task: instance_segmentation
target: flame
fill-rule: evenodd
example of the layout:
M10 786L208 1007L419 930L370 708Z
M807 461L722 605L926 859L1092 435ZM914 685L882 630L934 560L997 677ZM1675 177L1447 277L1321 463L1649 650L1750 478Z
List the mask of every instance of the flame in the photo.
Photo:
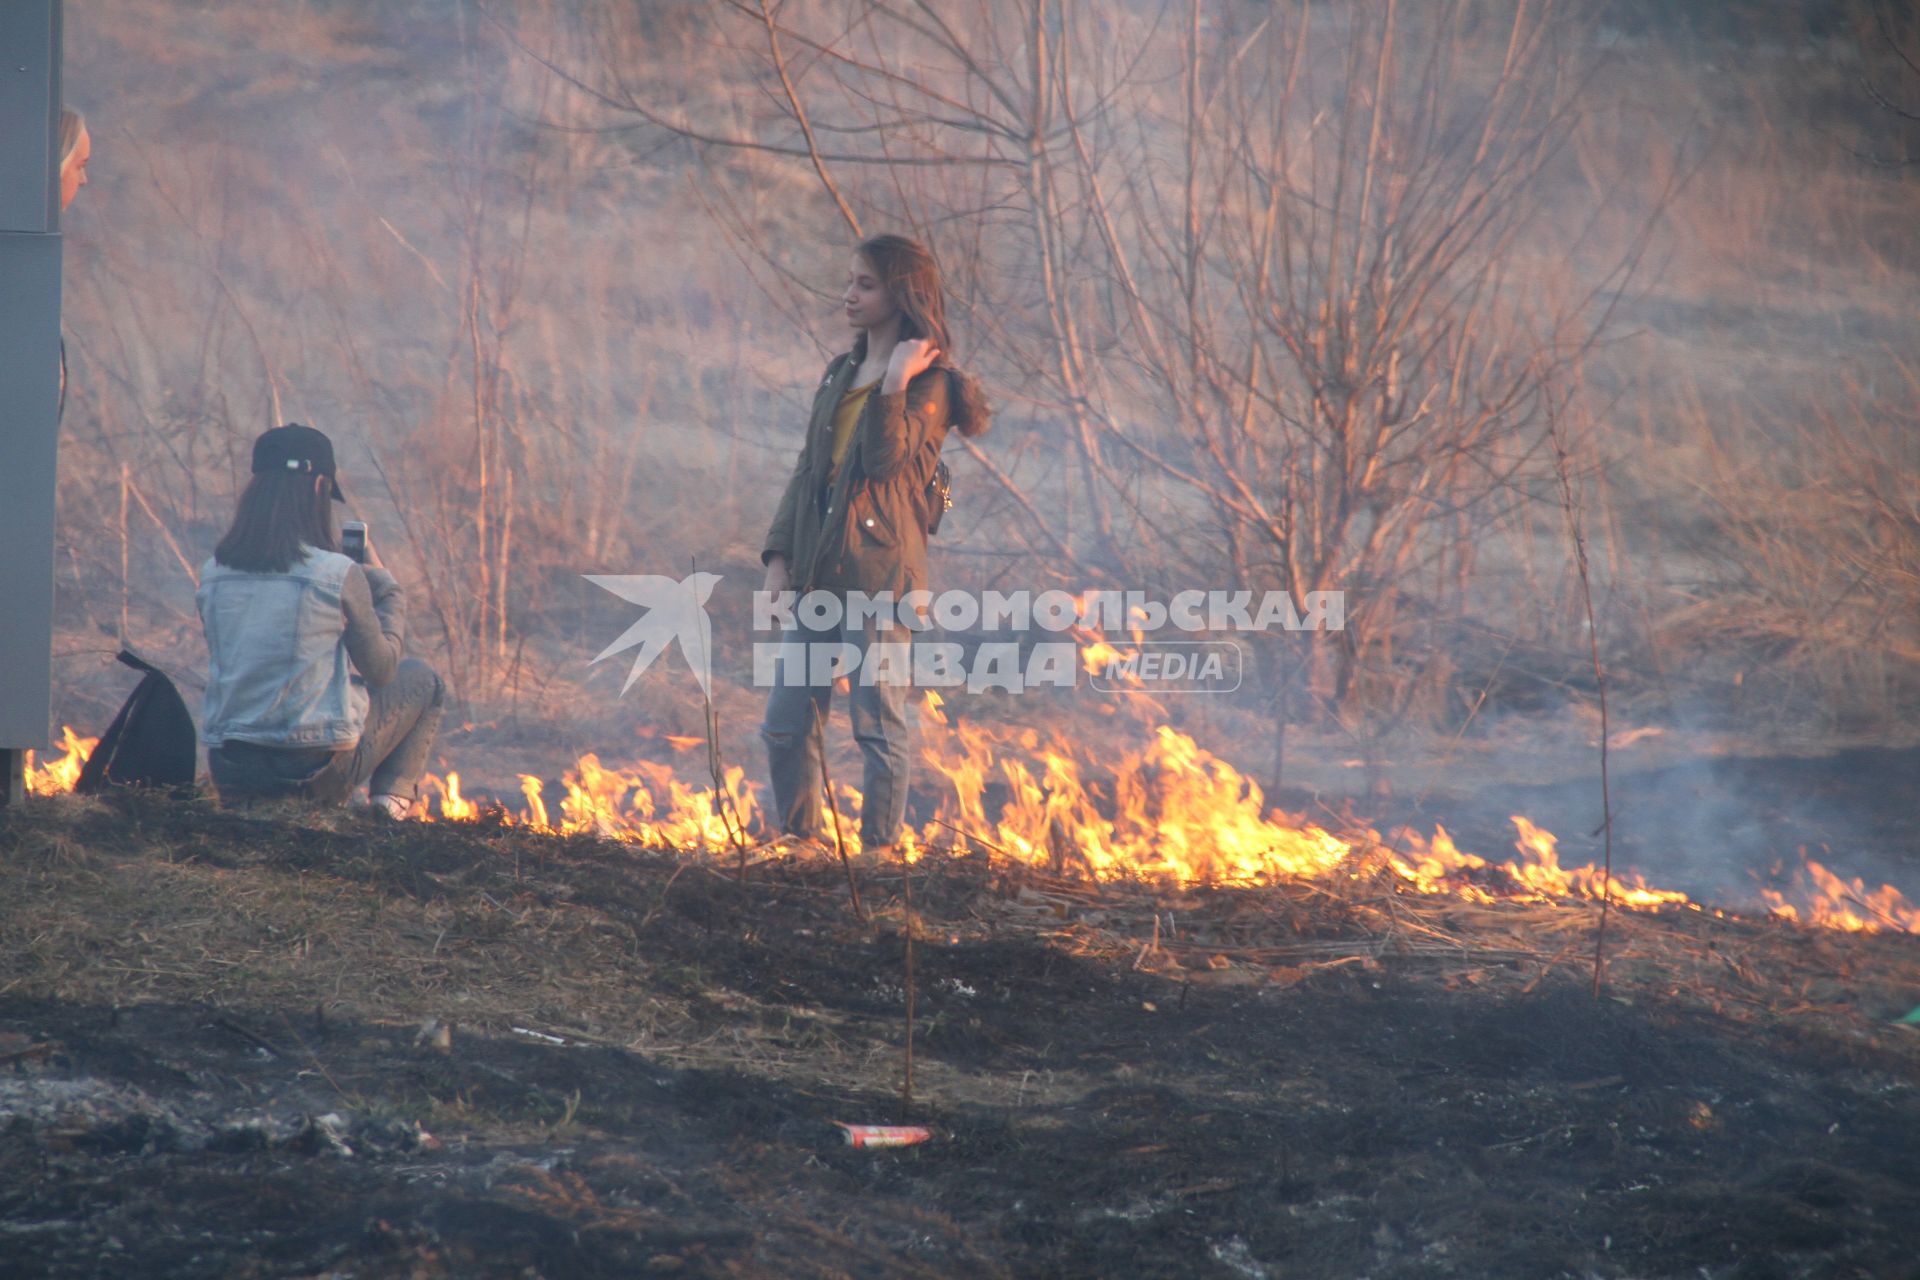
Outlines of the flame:
M1098 627L1084 623L1075 623L1068 632L1078 640L1082 670L1091 676L1102 677L1114 676L1138 689L1143 683L1138 673L1124 666L1128 654L1107 639ZM1143 631L1137 626L1129 629L1136 654L1143 641ZM1086 608L1085 597L1076 597L1076 602L1083 615Z
M531 824L537 828L549 828L551 825L543 798L543 784L537 777L521 773L520 778L522 794L527 804L526 814Z
M1870 891L1861 879L1843 879L1817 861L1808 859L1792 870L1788 892L1762 888L1761 895L1772 914L1787 921L1855 932L1872 932L1888 929L1920 932L1920 912L1891 884Z
M429 774L424 781L427 786L440 792L440 817L447 820L472 821L479 817L479 806L461 796L459 772L450 770L444 782L436 776Z
M597 754L588 753L563 774L558 821L552 817L543 780L531 774L518 775L524 806L518 814L499 809L489 815L508 825L520 825L557 834L591 833L656 848L730 847L735 839L730 826L736 813L742 828L752 825L754 798L741 766L724 770L722 791L688 786L666 765L644 761L626 769L606 767ZM450 770L444 781L429 773L424 784L442 795L438 813L429 812L430 820L468 821L479 817L479 808L460 794L458 773Z
M1121 748L1103 765L1094 751L1029 726L988 726L951 720L937 691L923 690L923 762L948 785L935 822L903 834L902 852L909 860L961 833L998 856L1102 879L1141 879L1178 885L1237 884L1388 874L1403 891L1480 901L1592 902L1604 893L1620 907L1645 911L1706 909L1681 892L1651 886L1636 872L1608 877L1598 866L1562 866L1556 837L1523 816L1513 815L1515 856L1499 864L1460 848L1443 825L1428 838L1403 828L1388 840L1371 831L1345 836L1267 805L1261 787L1181 732L1160 724L1137 749ZM521 810L488 802L491 820L559 834L592 833L661 850L726 849L756 821L755 789L738 766L725 769L718 787L690 785L663 763L644 761L620 769L589 753L563 774L556 821L540 777L520 774ZM1788 923L1847 931L1920 931L1920 909L1896 888L1842 877L1804 854L1796 865L1777 867L1757 895L1766 912ZM27 788L35 796L70 791L98 739L82 738L69 727L63 730L64 755L42 766L26 756ZM426 805L428 821L477 821L483 806L462 793L459 773L424 779L439 803ZM856 852L860 790L843 784L836 788L841 837ZM667 737L677 749L705 741Z
M1392 858L1395 870L1416 889L1425 893L1457 893L1475 900L1490 901L1497 897L1545 901L1574 898L1599 899L1605 892L1614 903L1645 910L1694 906L1686 893L1649 887L1637 873L1614 876L1609 886L1603 869L1591 865L1564 869L1559 862L1556 836L1515 814L1509 818L1518 833L1514 847L1523 857L1497 866L1473 854L1459 851L1443 826L1438 826L1431 841L1421 841L1417 833L1402 832L1411 847L1409 854ZM1503 890L1499 895L1490 891L1489 885Z
M1122 662L1124 658L1122 652L1104 639L1096 639L1081 646L1080 652L1083 670L1091 675L1100 675L1105 673L1110 665ZM1139 683L1137 675L1132 677L1135 684Z
M26 751L24 759L25 788L29 795L54 795L72 791L77 783L84 764L98 744L99 738L82 738L69 726L63 726L62 745L65 755L42 766L36 766L34 751Z
M932 720L948 731L926 734L925 759L952 787L940 817L1004 855L1038 865L1075 866L1098 878L1142 878L1184 883L1257 884L1290 879L1364 876L1376 855L1404 890L1484 901L1609 901L1634 910L1705 910L1683 892L1650 885L1639 873L1608 874L1597 865L1563 866L1554 834L1515 814L1515 856L1499 864L1458 848L1446 827L1436 826L1430 839L1403 828L1388 840L1371 831L1341 837L1299 816L1268 809L1258 785L1169 725L1156 726L1143 750L1121 752L1108 768L1095 768L1095 753L1027 728L985 729L973 724L950 725L935 695L928 695ZM1803 860L1782 889L1763 889L1759 896L1769 912L1784 919L1839 929L1920 931L1920 909L1889 884L1870 890L1861 880L1843 880L1816 861ZM989 815L984 797L995 782L1006 792L997 812Z

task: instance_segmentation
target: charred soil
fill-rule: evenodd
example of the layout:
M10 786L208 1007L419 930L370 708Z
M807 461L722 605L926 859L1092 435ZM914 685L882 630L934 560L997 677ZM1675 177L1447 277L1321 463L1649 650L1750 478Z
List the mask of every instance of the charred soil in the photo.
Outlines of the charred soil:
M1920 1035L1889 1023L1920 997L1920 939L1814 933L1765 922L1617 915L1617 956L1600 999L1589 991L1590 908L1477 906L1484 944L1419 945L1363 932L1358 908L1324 890L1171 890L1049 882L977 854L933 853L914 868L910 914L899 867L860 873L868 919L855 917L837 863L685 857L485 825L401 824L352 815L219 813L201 804L123 797L39 801L0 820L0 1276L926 1276L1749 1277L1905 1275L1920 1255ZM859 1151L842 1142L838 1121L927 1125L925 1146ZM914 938L915 1099L902 1100L907 934Z

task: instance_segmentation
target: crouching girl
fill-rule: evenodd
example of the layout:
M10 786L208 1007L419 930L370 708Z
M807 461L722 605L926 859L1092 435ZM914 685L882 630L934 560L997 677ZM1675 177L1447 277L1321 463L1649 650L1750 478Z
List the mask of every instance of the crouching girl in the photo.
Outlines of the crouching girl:
M241 495L232 525L203 569L197 602L210 658L203 729L212 777L224 804L287 797L341 804L367 784L372 805L397 818L412 810L440 720L444 690L441 679L426 662L404 656L405 602L402 590L367 543L364 565L341 551L332 505L343 500L330 439L314 428L293 424L267 431L254 444L251 480Z

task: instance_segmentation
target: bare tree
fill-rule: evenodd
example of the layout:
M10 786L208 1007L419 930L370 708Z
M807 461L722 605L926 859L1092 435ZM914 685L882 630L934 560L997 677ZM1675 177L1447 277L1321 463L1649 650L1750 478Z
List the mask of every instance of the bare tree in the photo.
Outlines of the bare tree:
M693 142L717 169L746 154L810 167L848 225L904 224L934 235L966 303L965 337L1029 429L989 471L1010 527L1036 565L1065 577L1349 592L1346 635L1311 651L1312 688L1328 706L1404 707L1414 688L1401 644L1410 626L1462 607L1481 533L1542 472L1543 388L1576 365L1598 322L1588 297L1552 304L1530 279L1519 238L1547 206L1544 178L1571 124L1578 86L1575 29L1548 5L1270 5L1255 12L1198 4L1083 5L1067 0L868 0L854 5L732 1L733 91L752 105L726 118L652 101L620 68L621 40L602 39L603 62L553 69L601 105ZM761 233L754 248L799 275L791 245ZM620 28L613 10L598 10L603 33Z
M1887 0L1871 0L1867 7L1873 35L1866 43L1869 56L1862 74L1862 84L1867 94L1885 114L1893 128L1905 134L1905 144L1893 155L1883 146L1873 147L1869 157L1878 163L1910 165L1920 161L1914 145L1914 125L1920 122L1920 63L1920 25L1909 6L1897 5Z

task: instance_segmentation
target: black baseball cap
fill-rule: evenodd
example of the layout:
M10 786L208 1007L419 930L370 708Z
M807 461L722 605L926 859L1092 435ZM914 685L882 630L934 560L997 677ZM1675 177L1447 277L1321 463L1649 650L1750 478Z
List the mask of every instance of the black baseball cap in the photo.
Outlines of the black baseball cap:
M292 471L327 476L332 483L332 500L344 502L344 495L338 482L333 447L329 438L321 431L303 424L291 423L264 432L254 443L251 471L256 475Z

